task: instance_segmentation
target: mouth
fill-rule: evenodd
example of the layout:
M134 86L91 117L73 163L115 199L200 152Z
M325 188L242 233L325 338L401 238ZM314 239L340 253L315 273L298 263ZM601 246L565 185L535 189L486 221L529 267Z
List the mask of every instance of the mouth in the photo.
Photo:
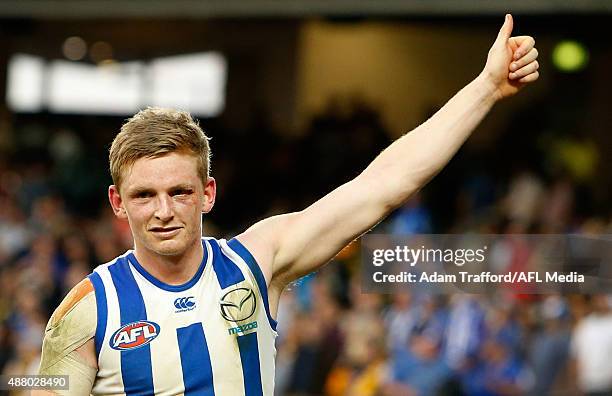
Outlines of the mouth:
M151 232L155 235L161 238L169 238L174 236L179 233L179 231L183 228L181 227L175 226L173 227L154 227L149 229L150 233Z

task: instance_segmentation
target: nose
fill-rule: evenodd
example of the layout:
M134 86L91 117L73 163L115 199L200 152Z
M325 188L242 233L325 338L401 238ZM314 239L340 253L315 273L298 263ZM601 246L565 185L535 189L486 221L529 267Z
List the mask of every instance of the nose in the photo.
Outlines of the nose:
M163 222L167 222L173 218L173 214L172 201L171 197L167 196L159 196L157 200L157 206L154 214L155 218Z

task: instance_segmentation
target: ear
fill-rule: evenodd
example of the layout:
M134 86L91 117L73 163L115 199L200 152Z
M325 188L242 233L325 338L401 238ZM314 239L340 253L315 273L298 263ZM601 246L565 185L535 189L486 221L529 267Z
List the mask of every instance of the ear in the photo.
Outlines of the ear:
M119 192L118 188L114 185L110 185L108 189L108 193L109 201L114 213L118 218L123 219L127 219L127 214L123 205L122 199Z
M216 197L216 180L212 177L208 177L207 181L204 187L204 200L202 208L202 213L209 213L212 209L214 205Z

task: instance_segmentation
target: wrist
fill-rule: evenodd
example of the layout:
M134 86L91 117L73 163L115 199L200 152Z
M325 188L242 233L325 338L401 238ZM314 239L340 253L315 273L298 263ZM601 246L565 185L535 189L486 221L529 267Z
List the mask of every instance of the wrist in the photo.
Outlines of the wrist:
M494 80L490 74L483 70L476 78L474 82L478 87L479 91L480 91L485 95L491 98L494 103L500 100L503 96Z

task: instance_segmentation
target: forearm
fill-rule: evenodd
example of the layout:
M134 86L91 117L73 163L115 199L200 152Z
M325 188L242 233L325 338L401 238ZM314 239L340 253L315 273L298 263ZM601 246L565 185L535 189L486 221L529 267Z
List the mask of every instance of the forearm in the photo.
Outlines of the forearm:
M395 207L400 205L439 172L457 151L488 112L496 101L495 87L480 75L456 94L431 118L393 143L378 156L364 172L362 176L377 180L380 187L380 197L388 206Z

